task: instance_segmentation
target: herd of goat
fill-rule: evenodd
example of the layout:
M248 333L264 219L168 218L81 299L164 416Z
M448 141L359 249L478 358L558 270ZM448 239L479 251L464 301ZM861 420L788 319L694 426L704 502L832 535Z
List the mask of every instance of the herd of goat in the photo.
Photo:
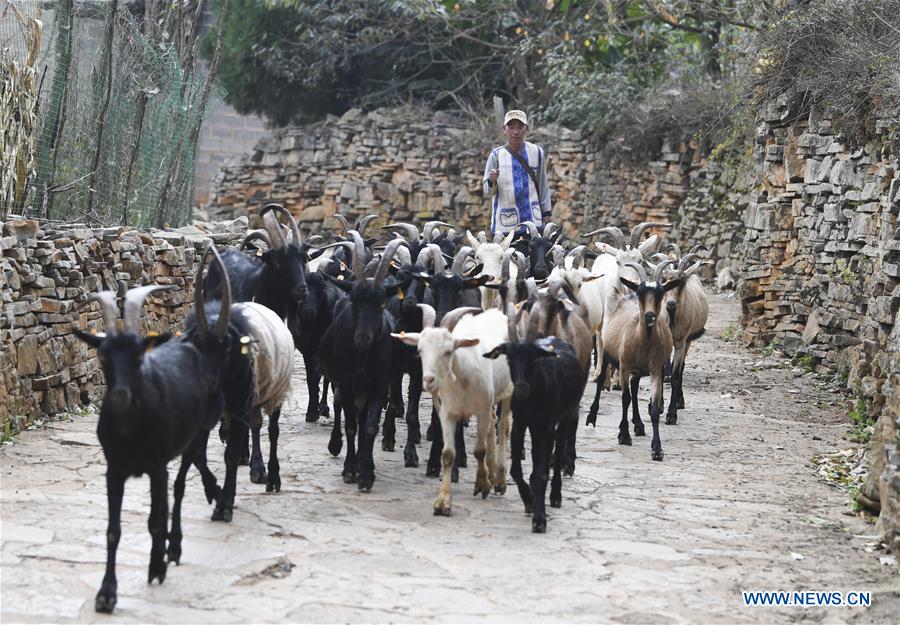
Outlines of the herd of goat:
M182 536L180 514L187 472L192 464L199 471L213 520L232 520L238 465L249 462L251 480L279 492L281 485L277 450L281 407L289 392L295 348L303 355L309 392L306 421L334 416L328 451L337 457L347 442L342 479L368 491L375 481L374 445L381 429L383 450L394 451L397 417L406 419L405 467L418 467L419 403L423 389L432 395L433 412L425 437L432 441L425 474L442 478L433 514L451 514L451 487L466 459L462 426L476 417L474 494L505 493L508 467L536 533L546 531L545 493L551 469L550 506L561 506L561 473L574 474L579 404L589 377L597 385L586 423L595 424L601 390L617 379L623 394L618 443L632 445L628 416L630 406L634 436L646 435L637 404L639 378L650 376L651 458L664 459L659 427L665 375L672 381L665 423L674 424L683 401L682 384L686 355L692 341L703 333L709 309L697 272L702 262L694 250L686 254L645 231L665 224L648 222L637 225L628 239L619 228L607 227L581 235L589 241L602 235L607 241L563 249L559 226L523 224L520 232L494 236L458 234L450 224L434 221L419 228L403 223L385 225L386 245L366 236L375 215L359 218L353 227L340 214L341 232L304 239L292 215L280 205L270 203L261 212L264 228L249 233L239 247L206 250L196 276L193 309L177 335L140 334L142 301L153 291L178 287L149 285L126 292L121 327L116 294L97 293L106 332L78 332L78 337L96 349L107 383L97 431L107 462L108 522L106 572L95 602L96 611L111 612L117 602L115 566L124 483L128 477L148 474L151 486L149 582L165 579L167 563L180 561ZM206 462L207 441L216 426L225 446L225 479L221 487ZM180 455L169 530L167 463ZM527 482L521 469L526 430L531 438L532 474ZM268 417L269 461L265 465L259 444L264 412ZM408 375L407 401L404 409L402 381ZM280 213L290 225L288 233L278 220ZM331 385L333 416L326 400Z

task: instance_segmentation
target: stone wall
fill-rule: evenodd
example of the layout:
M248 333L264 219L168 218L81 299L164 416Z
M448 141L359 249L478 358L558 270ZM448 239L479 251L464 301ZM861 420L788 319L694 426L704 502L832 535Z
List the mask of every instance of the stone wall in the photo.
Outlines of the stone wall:
M224 243L233 241L246 227L246 218L228 226L232 232L205 234L195 227L174 231L135 231L122 228L96 229L74 225L42 223L32 220L8 221L0 225L0 303L0 427L5 431L17 431L38 417L52 415L87 402L103 379L96 358L73 333L74 328L103 327L98 304L88 304L90 293L154 283L179 285L185 288L150 296L146 301L143 318L146 330L164 331L179 327L193 298L192 289L197 262L211 239Z

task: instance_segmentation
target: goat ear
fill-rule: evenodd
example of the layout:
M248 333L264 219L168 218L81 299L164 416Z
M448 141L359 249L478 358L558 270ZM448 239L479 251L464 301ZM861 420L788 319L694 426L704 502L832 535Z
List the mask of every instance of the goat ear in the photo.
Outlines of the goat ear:
M307 260L311 261L317 258L322 255L325 251L325 249L318 249L314 250L310 251L312 252L307 252Z
M484 267L484 263L478 263L465 272L466 275L471 276L476 275L482 271Z
M425 272L420 272L412 276L424 282L425 284L430 286L433 276Z
M504 285L501 283L487 283L482 285L483 286L491 289L498 290L502 289Z
M480 343L480 339L476 338L469 338L465 339L454 339L454 349L476 346Z
M639 285L623 277L620 277L620 279L621 283L633 291L637 291L639 287Z
M471 231L467 230L465 234L465 239L467 244L476 250L481 246L481 242L472 235Z
M463 282L463 288L474 288L482 286L486 284L490 281L494 279L494 277L489 275L483 275L465 279Z
M164 333L160 334L154 334L146 336L143 340L144 350L149 351L158 346L168 341L173 335L170 333Z
M351 281L347 280L342 280L335 277L330 274L325 274L326 278L331 282L342 290L346 292L351 292L355 283Z
M678 287L682 285L682 280L679 278L665 283L663 286L664 291L669 291Z
M502 239L501 243L501 247L504 252L509 248L513 240L514 234L515 236L515 231L511 231L507 236Z
M384 287L387 297L390 297L396 294L398 290L407 288L412 279L412 275L407 274L400 280L393 279L389 282L385 283Z
M508 343L502 343L487 353L483 354L483 357L489 359L495 359L499 357L508 353L507 351Z
M106 333L100 333L94 334L77 329L73 331L79 339L95 349L99 348L100 345L106 336Z
M417 346L420 338L420 333L391 333L391 337L400 341L407 345L413 346Z
M604 274L595 275L597 274L590 274L592 275L585 276L582 278L582 282L584 283L593 281L597 279L602 278L606 275Z

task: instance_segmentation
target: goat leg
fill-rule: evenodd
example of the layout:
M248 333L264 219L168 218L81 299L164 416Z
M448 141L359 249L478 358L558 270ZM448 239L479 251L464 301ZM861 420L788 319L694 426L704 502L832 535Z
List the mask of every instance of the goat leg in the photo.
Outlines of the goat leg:
M344 483L349 484L358 482L359 468L357 452L356 441L358 426L358 412L352 400L347 404L344 416L346 441L347 441L347 450L342 475Z
M311 352L303 354L309 399L305 419L306 422L316 422L320 417L319 406L319 383L321 375L321 368L316 355Z
M501 495L505 494L507 487L507 468L506 461L508 450L510 434L510 408L511 400L507 399L501 402L498 408L499 419L498 426L498 444L497 451L496 468L493 479L495 493Z
M252 483L259 484L266 483L266 470L262 456L260 435L261 431L262 415L260 408L255 408L253 412L253 418L251 422L255 424L251 427L252 439L252 449L250 463L250 479Z
M226 473L221 500L217 502L211 517L213 521L232 522L237 473L242 446L248 435L248 429L245 423L239 419L231 419L231 426L225 452Z
M590 407L586 421L586 425L596 426L596 420L599 410L599 403L601 393L606 376L609 362L604 354L599 374L596 379L596 387L594 399Z
M408 390L408 402L406 410L405 420L407 425L407 441L404 450L404 467L419 467L419 462L416 445L421 443L421 435L418 414L419 403L422 391L421 372L421 366L419 366L419 371L417 376L414 370L410 375Z
M575 462L577 458L576 446L576 442L578 419L577 415L578 411L577 403L569 414L561 416L565 419L565 436L563 440L563 451L562 455L563 463L563 471L566 476L573 476L575 469ZM573 419L570 423L569 419Z
M327 401L327 397L329 384L329 380L328 377L323 375L322 378L323 385L322 386L322 394L320 399L319 408L319 416L328 418L329 414L329 409Z
M653 432L653 437L651 443L651 458L655 461L663 461L663 452L659 435L659 421L661 410L661 402L663 389L663 385L661 371L658 371L657 375L651 378L651 394L650 413Z
M639 413L638 396L640 377L639 375L633 374L630 379L630 388L632 412L632 421L635 436L645 436L645 427L640 417Z
M450 516L452 507L451 474L454 467L455 443L454 428L458 424L447 415L441 414L440 418L441 432L444 443L441 455L442 471L442 478L438 496L435 500L433 506L434 515Z
M339 455L343 446L343 434L341 428L342 407L340 402L339 393L333 392L334 400L334 410L335 416L328 447L329 452L336 457Z
M193 460L194 465L200 473L205 495L209 504L220 501L222 496L222 489L218 486L216 478L208 466L207 459L207 449L209 434L209 430L202 430L198 435L198 439Z
M439 477L441 468L441 454L443 447L443 438L435 409L432 409L431 420L431 424L428 430L436 432L436 436L430 436L426 438L432 442L429 457L426 467L426 477ZM437 427L434 426L437 422Z
M553 474L550 491L550 506L556 508L560 508L562 502L561 487L562 483L561 474L566 455L570 428L567 420L561 420L557 425L555 436L555 441L552 458L552 464Z
M112 613L117 602L117 580L115 572L116 554L121 534L121 511L125 480L125 476L112 467L108 466L106 476L108 507L108 522L106 538L107 542L107 557L105 574L100 588L95 599L95 612Z
M181 508L185 490L185 484L186 476L196 451L196 441L182 456L178 472L174 484L174 498L173 503L171 529L168 535L168 543L166 551L167 560L176 564L180 563L182 534L181 525Z
M281 405L269 415L268 431L270 447L270 452L268 464L268 476L266 482L266 492L280 492L281 485L280 474L280 466L277 454L277 447L280 430L279 424Z
M530 478L531 493L533 498L532 533L546 533L546 516L545 501L549 470L549 460L553 445L552 430L540 432L530 426L529 430L532 442L532 472Z
M527 515L532 513L532 495L531 490L527 482L525 482L522 469L522 458L524 451L524 443L525 427L519 423L514 421L512 425L511 438L511 465L510 474L516 484Z
M388 404L385 412L382 445L382 451L394 452L396 443L396 420L404 411L402 400L402 373L391 380L390 385Z
M621 379L622 394L621 398L622 406L622 416L619 426L618 443L621 445L632 445L632 441L629 429L627 415L628 417L628 409L631 402L631 396L627 379ZM624 373L620 377L625 378Z
M151 508L148 520L148 529L152 539L152 543L148 573L148 584L152 584L155 578L161 585L166 577L167 565L165 558L168 518L168 474L165 463L150 473Z
M467 468L467 459L463 425L463 421L461 420L456 424L455 437L455 455L453 476L453 481L454 483L458 482L458 478L459 468Z
M360 469L358 486L360 490L371 491L375 480L374 461L374 442L377 437L382 408L382 402L381 397L377 396L368 401L364 412L359 415L365 419L360 423L359 434L359 442Z

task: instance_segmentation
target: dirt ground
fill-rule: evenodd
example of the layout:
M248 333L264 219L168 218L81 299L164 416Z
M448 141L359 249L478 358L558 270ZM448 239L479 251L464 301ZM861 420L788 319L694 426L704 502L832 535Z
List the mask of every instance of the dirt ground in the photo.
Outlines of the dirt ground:
M849 495L823 481L814 459L854 448L845 438L849 426L845 401L832 385L774 355L751 352L722 338L732 333L738 307L730 297L714 295L707 335L698 341L689 358L685 387L686 406L676 426L661 426L665 461L651 462L648 438L636 439L633 448L615 444L620 404L618 393L603 394L597 429L579 426L577 473L564 481L562 509L549 509L548 534L535 536L514 487L503 496L471 498L475 463L464 469L454 491L453 517L433 517L431 507L439 485L420 468L404 469L401 444L394 453L376 451L376 484L369 494L341 481L342 458L331 458L326 449L331 421L305 424L305 385L298 365L293 393L281 423L282 492L268 495L241 470L233 523L213 523L197 475L191 473L183 512L185 537L180 567L170 566L164 585L147 586L149 496L146 478L128 481L118 562L118 605L112 617L92 611L105 560L106 505L103 456L95 436L96 416L93 412L33 428L0 449L0 566L0 621L5 622L141 622L170 623L295 622L449 622L774 623L897 623L900 612L900 575L895 561L878 550L875 529L851 511ZM872 607L745 607L741 591L870 591ZM222 476L221 445L209 445L214 470ZM426 399L421 406L423 421L431 406ZM641 410L646 408L646 386L642 386ZM466 440L471 451L474 427Z

